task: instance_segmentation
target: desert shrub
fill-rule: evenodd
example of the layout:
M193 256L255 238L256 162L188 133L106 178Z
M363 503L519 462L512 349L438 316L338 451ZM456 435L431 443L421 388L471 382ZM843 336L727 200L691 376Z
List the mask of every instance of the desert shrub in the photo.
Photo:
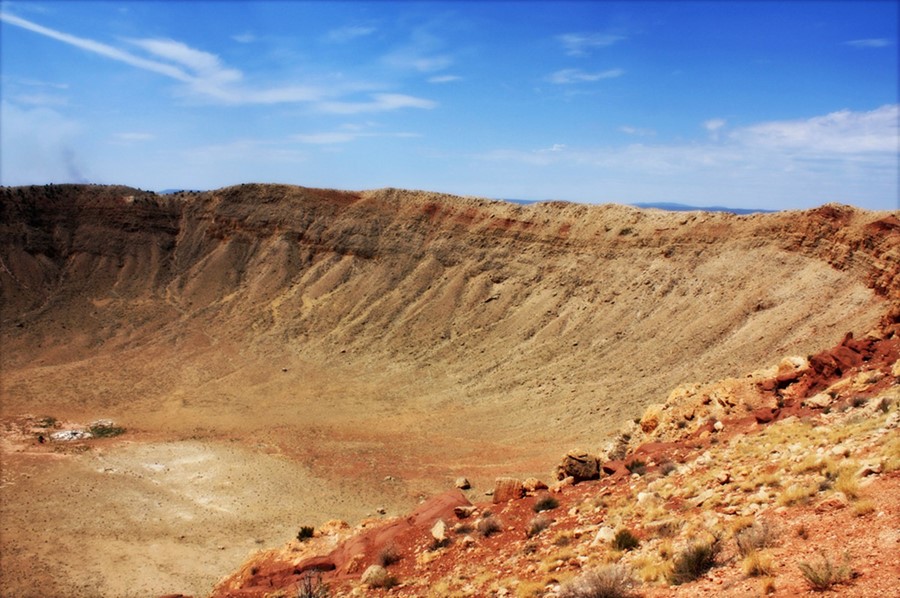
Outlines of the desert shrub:
M743 529L736 533L734 538L739 552L743 557L747 557L752 553L760 549L774 546L778 535L774 527L767 520L759 520L752 525Z
M624 551L632 550L638 547L640 543L639 539L627 528L623 528L616 533L612 541L612 547L617 550Z
M559 503L557 499L550 495L546 494L537 500L532 508L536 512L540 512L554 509L558 507Z
M855 503L852 508L854 515L858 517L862 517L871 513L875 511L876 507L874 502L868 499L866 499Z
M493 516L487 516L478 521L476 528L479 533L484 537L488 537L503 530L499 520Z
M543 515L538 515L531 520L526 531L527 538L532 538L548 528L552 523L552 519Z
M302 526L298 532L297 537L297 541L303 542L313 537L314 533L314 527L310 526Z
M469 534L474 531L474 527L469 523L462 523L454 528L455 533L461 535Z
M643 461L638 459L634 459L625 464L626 468L630 473L634 474L643 475L646 471L646 463Z
M446 538L440 539L434 538L431 542L428 547L428 551L433 552L446 547L450 545L450 539Z
M612 565L599 569L585 572L564 585L559 593L560 598L624 598L632 595L631 591L634 585L634 580L629 571L618 565Z
M718 538L711 541L697 542L692 544L678 554L675 559L669 581L674 585L679 585L696 580L714 566L721 547Z
M851 405L855 408L859 408L863 406L868 402L868 398L860 396L858 396L851 399Z
M37 421L36 424L38 427L47 428L55 428L58 422L56 418L52 416L44 416Z
M667 476L676 471L677 469L677 465L671 461L667 461L660 466L660 472L663 476Z
M329 598L329 587L321 581L321 574L309 571L305 573L300 582L297 593L297 598Z
M122 427L104 423L100 423L90 426L89 431L94 438L114 437L123 434L126 429Z
M824 591L831 588L835 585L847 581L851 575L851 569L847 555L845 554L843 562L840 566L836 566L821 552L822 561L818 563L799 562L798 566L807 582L813 590L820 591Z
M398 585L399 581L397 577L393 575L387 575L382 578L376 580L370 584L372 588L390 589Z
M772 576L774 571L774 563L771 555L763 551L752 551L743 559L742 567L744 574L749 577Z
M401 557L396 547L392 545L387 545L379 553L377 559L377 563L381 566L386 568L387 567L398 562Z

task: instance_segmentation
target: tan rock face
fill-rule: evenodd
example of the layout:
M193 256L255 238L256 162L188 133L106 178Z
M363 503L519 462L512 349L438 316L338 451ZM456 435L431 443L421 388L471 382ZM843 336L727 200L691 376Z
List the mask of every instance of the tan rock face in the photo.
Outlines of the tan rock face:
M561 480L571 476L575 482L599 478L600 465L598 459L594 456L582 450L576 449L568 452L565 456L560 464L557 468L557 479Z
M525 492L524 486L520 480L513 478L506 477L502 478L497 478L492 499L494 503L501 503L519 499L524 496Z

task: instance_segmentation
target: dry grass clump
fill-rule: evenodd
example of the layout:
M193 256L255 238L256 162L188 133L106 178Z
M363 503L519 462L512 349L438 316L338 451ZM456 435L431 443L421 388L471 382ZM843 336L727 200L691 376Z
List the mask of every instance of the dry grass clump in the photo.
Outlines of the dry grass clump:
M379 553L377 559L377 563L381 566L385 568L396 563L400 560L401 556L397 549L394 545L387 545Z
M859 480L852 469L849 467L842 467L839 471L834 483L834 489L843 493L850 499L855 499L859 498L860 489Z
M816 591L825 591L830 589L835 585L845 582L850 579L852 572L849 562L849 557L845 554L841 566L834 565L831 561L824 553L820 553L822 558L821 562L815 563L800 562L798 565L804 577L811 588Z
M548 528L552 523L552 519L544 515L538 515L531 520L526 531L527 538L532 538Z
M739 552L743 557L747 557L758 550L774 546L777 540L778 534L774 526L764 519L761 519L735 533L734 538Z
M620 565L611 565L583 573L563 586L559 594L560 598L625 598L633 595L634 580L630 572Z
M540 512L549 510L553 510L559 506L559 502L556 498L549 494L544 494L534 503L533 510L536 512Z
M704 574L716 564L716 559L721 548L719 538L708 541L695 542L679 553L675 558L669 580L672 585L679 585L693 581L697 579Z
M621 551L629 551L636 548L640 545L640 541L628 528L623 528L616 533L611 543L612 547L616 550Z
M775 570L774 562L772 556L768 552L755 550L746 555L742 563L742 569L745 575L749 577L760 577L762 576L771 577Z
M865 499L857 502L853 504L852 509L854 515L858 517L862 517L871 513L877 510L873 501L869 499Z
M498 519L492 515L482 518L476 525L476 531L484 537L488 537L503 530L502 525Z
M818 487L806 486L799 484L792 484L779 495L777 501L780 506L790 506L807 502L810 498L818 492Z

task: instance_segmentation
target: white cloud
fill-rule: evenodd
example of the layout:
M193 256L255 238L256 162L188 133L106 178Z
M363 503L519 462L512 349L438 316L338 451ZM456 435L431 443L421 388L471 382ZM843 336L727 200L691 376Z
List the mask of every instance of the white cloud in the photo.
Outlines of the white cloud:
M568 84L599 81L600 80L619 77L623 75L625 71L619 68L598 72L585 72L580 69L570 68L560 70L555 72L548 77L549 81L555 84Z
M892 45L892 41L884 38L867 38L865 39L860 39L844 42L845 45L860 48L880 48Z
M331 43L345 43L357 38L364 37L370 35L376 31L375 27L355 26L346 26L329 31L324 38Z
M291 136L291 140L306 144L321 145L333 145L347 143L354 141L361 138L383 137L396 138L409 138L420 137L420 134L410 133L387 133L364 131L363 128L349 127L345 126L340 130L336 131L307 134L299 134Z
M784 208L784 202L805 202L809 206L835 201L884 206L887 201L894 202L898 191L898 154L900 105L894 104L863 112L842 111L801 120L764 122L732 130L720 140L710 139L700 142L657 144L632 143L625 146L588 147L568 147L563 151L501 149L477 157L492 162L518 163L541 169L535 180L544 180L548 168L565 168L567 179L581 178L587 181L602 181L606 190L618 185L631 201L679 201L695 203L704 197L710 202L738 205L735 198L740 197L748 206ZM724 122L720 125L712 119L712 131L721 132Z
M882 153L897 153L900 134L898 128L899 104L883 106L868 112L855 112L844 110L808 119L766 122L736 130L728 136L742 145L781 151L799 152L814 155L830 154L845 155L873 152Z
M156 56L178 64L192 72L192 81L195 86L207 88L212 87L216 88L242 80L242 72L223 66L218 56L210 53L192 48L181 42L168 39L136 39L129 42Z
M427 79L428 83L438 84L442 84L454 82L462 80L462 77L455 75L442 75L438 76L434 76Z
M400 108L408 108L431 109L437 106L437 102L403 94L374 94L370 102L352 102L336 101L319 103L318 107L321 111L336 114L354 114L370 112L380 112L394 110Z
M583 56L588 54L589 49L607 47L626 39L624 36L611 34L595 33L569 33L558 36L557 40L561 42L565 50L566 54L573 56Z

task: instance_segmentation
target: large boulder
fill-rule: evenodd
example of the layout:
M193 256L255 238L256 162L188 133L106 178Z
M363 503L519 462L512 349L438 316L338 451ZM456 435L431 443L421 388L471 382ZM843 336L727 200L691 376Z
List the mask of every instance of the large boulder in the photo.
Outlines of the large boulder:
M599 478L600 470L600 464L598 458L584 451L578 450L571 450L565 456L557 468L557 479L562 480L568 477L573 477L575 482Z
M522 498L525 494L525 490L521 481L515 478L503 477L496 480L493 496L493 503L499 503Z

